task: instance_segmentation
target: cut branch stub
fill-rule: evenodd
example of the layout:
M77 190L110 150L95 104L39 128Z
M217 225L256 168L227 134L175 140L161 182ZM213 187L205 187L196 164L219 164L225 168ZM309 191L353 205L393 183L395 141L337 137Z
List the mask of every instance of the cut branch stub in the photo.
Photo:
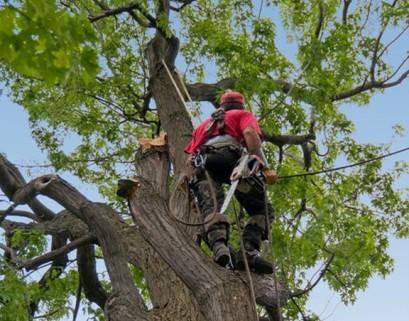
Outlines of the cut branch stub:
M0 189L5 193L8 198L16 203L16 200L12 200L15 198L14 194L21 188L26 185L26 182L21 174L15 166L6 159L4 155L0 154ZM27 199L27 203L30 207L41 220L50 220L56 215L35 198Z
M161 132L159 137L152 139L140 139L140 149L135 156L135 162L136 170L140 176L150 181L155 190L162 198L167 199L169 198L168 180L170 168L170 163L167 142L167 135L165 132Z
M15 192L12 198L12 201L16 204L25 204L35 197L38 193L55 179L58 177L54 175L46 175L34 180L33 180Z

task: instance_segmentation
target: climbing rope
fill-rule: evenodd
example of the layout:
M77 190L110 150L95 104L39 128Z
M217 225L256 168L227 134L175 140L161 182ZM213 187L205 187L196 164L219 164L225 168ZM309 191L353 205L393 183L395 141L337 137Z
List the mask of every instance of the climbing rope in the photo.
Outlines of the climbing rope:
M233 206L237 228L237 229L239 236L240 249L242 257L243 257L245 267L246 275L248 279L251 296L254 306L256 313L256 320L258 320L258 316L256 306L257 308L256 298L255 294L253 281L251 275L245 248L244 247L244 243L241 229L239 216L237 212L233 201Z

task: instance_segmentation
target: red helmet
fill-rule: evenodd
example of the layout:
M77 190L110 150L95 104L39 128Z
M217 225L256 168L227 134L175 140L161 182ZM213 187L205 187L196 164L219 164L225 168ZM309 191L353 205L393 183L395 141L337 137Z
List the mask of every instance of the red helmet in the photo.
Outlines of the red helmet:
M220 106L223 107L229 105L240 105L244 107L244 97L240 92L234 91L226 91L221 97L220 102Z

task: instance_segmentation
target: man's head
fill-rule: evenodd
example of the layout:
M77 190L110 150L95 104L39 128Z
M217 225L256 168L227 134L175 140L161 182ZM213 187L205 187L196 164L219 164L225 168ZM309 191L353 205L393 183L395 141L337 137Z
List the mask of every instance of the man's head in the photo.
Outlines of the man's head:
M244 109L244 97L240 92L228 90L221 96L220 103L220 107L224 109L224 110L237 109Z

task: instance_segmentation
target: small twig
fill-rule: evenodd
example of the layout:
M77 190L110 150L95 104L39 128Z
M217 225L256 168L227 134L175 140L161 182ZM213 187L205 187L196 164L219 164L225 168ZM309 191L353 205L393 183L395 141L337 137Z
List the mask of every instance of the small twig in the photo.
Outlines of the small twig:
M76 320L78 313L80 305L81 300L81 296L82 288L81 278L79 278L77 291L76 296L76 302L73 313L73 321L77 321Z
M59 312L58 308L57 310L52 311L46 314L41 315L33 317L33 319L49 319L47 318Z
M318 23L315 32L315 36L318 40L320 35L324 21L324 8L323 4L321 0L319 0L318 3L319 14L318 17Z
M397 41L409 28L409 25L408 25L393 39L387 44L379 54L378 57L381 57L393 43Z
M258 19L260 19L262 11L264 4L264 0L261 0L261 1L258 14Z
M304 321L309 321L307 317L305 316L304 312L301 308L297 303L294 297L290 297L290 298L292 302L295 306L301 315L303 320Z
M325 274L329 269L329 267L333 260L336 254L332 253L326 264L322 270L321 271L319 276L315 282L308 287L303 290L297 291L289 295L292 297L299 297L311 291L320 281Z
M389 77L384 80L384 82L386 82L390 80L396 75L397 75L400 70L403 66L409 59L409 54L400 64L396 69Z
M7 254L9 254L11 259L13 263L17 264L19 266L21 265L22 261L17 255L15 251L11 248L7 246L2 243L0 243L0 249L4 250Z
M390 15L382 27L376 40L374 49L372 59L370 70L371 81L375 83L375 71L376 65L381 55L378 55L379 45L380 47L381 40L390 21L391 17ZM394 0L394 1L391 5L392 8L396 6L398 0Z
M177 1L182 3L183 4L179 7L170 6L170 9L176 12L180 12L181 10L195 1L197 0L187 0L185 1Z
M346 284L341 280L339 278L331 269L327 268L327 272L331 274L344 288L348 288Z

